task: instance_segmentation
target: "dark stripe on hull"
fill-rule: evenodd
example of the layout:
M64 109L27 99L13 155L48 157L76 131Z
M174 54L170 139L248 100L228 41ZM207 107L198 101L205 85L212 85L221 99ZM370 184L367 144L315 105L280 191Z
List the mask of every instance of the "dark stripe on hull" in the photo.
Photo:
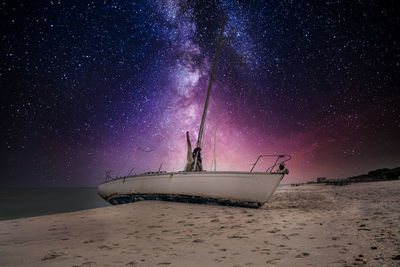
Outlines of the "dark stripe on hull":
M258 202L243 201L206 197L195 196L181 195L157 194L132 194L130 195L123 195L113 196L105 199L113 205L125 204L139 201L150 200L155 200L177 202L191 203L204 204L215 204L229 206L248 207L253 208L257 208L261 207L264 203Z

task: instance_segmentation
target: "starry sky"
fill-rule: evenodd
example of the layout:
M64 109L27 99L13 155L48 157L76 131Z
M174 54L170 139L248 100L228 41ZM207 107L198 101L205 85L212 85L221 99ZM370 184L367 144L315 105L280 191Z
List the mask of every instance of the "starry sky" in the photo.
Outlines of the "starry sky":
M183 170L186 159L186 131L190 132L193 145L196 140L219 31L223 17L227 17L207 118L203 146L203 166L210 171L213 157L214 131L215 135L217 170L248 170L259 154L290 154L292 159L287 165L290 173L282 183L308 181L318 177L339 178L359 174L376 168L400 166L400 82L399 13L394 1L261 1L250 3L246 1L64 1L15 1L1 1L1 59L0 63L1 115L1 174L0 186L92 186L104 181L106 170L112 170L111 176L125 176L132 168L135 173L158 170L169 171ZM269 160L260 162L259 171L266 170Z

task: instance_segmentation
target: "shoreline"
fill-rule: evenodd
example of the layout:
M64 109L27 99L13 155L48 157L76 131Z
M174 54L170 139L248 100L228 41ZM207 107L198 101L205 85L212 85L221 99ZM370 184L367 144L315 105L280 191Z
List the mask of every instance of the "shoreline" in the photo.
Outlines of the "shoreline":
M19 188L0 188L0 222L5 220L34 217L44 215L50 215L89 209L109 206L110 204L102 199L97 194L97 188L93 187L52 187L39 187L35 188L31 187L23 187Z

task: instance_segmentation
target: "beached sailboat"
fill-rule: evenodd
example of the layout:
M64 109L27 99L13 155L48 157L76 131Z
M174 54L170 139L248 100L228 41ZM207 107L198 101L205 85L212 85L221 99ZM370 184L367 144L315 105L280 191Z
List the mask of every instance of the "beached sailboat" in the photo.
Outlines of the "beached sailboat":
M210 95L213 81L213 77L219 53L226 17L224 19L219 36L216 54L212 67L208 89L196 146L193 152L188 131L187 133L187 141L188 147L187 162L184 171L174 172L149 172L138 175L130 175L113 179L108 179L99 185L98 190L98 194L107 201L113 204L121 204L144 200L163 200L196 203L213 203L231 205L254 207L260 207L268 200L276 189L280 182L288 171L284 165L291 157L288 155L259 155L249 172L223 171L207 171L203 170L201 154L201 146ZM268 168L265 172L253 172L254 168L262 157L276 157L274 164Z

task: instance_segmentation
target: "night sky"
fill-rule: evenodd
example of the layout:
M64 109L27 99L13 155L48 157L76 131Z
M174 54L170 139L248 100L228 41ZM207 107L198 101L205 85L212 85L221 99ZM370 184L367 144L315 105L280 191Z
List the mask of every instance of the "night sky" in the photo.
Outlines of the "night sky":
M203 145L203 166L210 171L213 155L213 134L216 130L217 170L248 170L259 154L290 154L294 158L286 165L291 172L282 183L305 181L321 176L339 178L362 173L376 168L400 166L400 85L399 13L394 1L260 1L256 4L245 1L197 1L53 1L1 1L1 48L0 77L1 99L1 185L40 186L67 186L96 185L104 180L106 170L112 170L112 175L125 176L133 167L135 172L156 171L162 162L162 171L183 171L186 159L185 131L189 131L195 145L218 35L225 14L227 20L209 108ZM268 162L262 162L265 170Z

